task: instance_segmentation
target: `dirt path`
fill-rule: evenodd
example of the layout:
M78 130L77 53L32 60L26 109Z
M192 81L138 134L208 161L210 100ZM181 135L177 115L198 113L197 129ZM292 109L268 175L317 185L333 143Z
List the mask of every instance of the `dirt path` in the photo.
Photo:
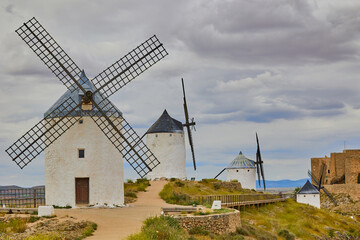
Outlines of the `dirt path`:
M130 204L134 207L130 207L111 209L95 209L91 208L87 209L56 209L55 214L60 217L62 216L69 215L81 220L87 220L92 221L98 224L98 228L92 237L85 238L91 240L115 240L123 239L133 233L140 231L143 221L150 216L160 215L160 207L173 206L173 205L168 204L159 197L158 194L167 182L165 181L152 181L150 186L147 188L147 192L139 192L137 202Z

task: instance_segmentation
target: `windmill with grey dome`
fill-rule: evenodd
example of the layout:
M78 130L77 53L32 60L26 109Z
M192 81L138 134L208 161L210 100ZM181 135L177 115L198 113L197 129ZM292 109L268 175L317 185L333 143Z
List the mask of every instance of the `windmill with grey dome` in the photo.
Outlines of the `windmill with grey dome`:
M150 127L146 133L146 143L149 148L154 154L160 162L159 166L152 171L147 174L147 179L173 178L184 179L186 178L186 160L185 143L183 126L181 122L173 118L168 114L167 110L164 111L157 121Z
M240 151L239 155L225 168L226 170L226 181L229 181L236 180L241 183L242 187L243 188L252 189L256 189L256 170L255 161L249 159L243 155L241 151Z
M184 134L184 126L187 130L188 140L191 150L194 170L196 171L196 165L193 140L191 130L195 130L194 126L197 125L192 117L190 121L188 110L185 92L184 80L181 78L182 82L184 115L185 115L185 122L183 123L171 117L165 109L163 113L159 118L148 130L145 134L146 136L146 142L149 148L157 157L161 164L153 171L148 173L147 178L151 179L170 178L186 179L186 154Z
M84 204L97 204L120 205L124 204L123 173L123 160L124 158L141 178L160 164L158 160L140 138L125 119L121 112L108 98L143 72L162 59L168 54L162 44L155 35L151 37L92 79L88 79L85 74L57 43L36 19L32 18L15 31L54 74L68 89L62 97L44 114L44 118L9 147L6 151L13 161L22 169L26 166L45 150L45 170L46 204L60 206Z

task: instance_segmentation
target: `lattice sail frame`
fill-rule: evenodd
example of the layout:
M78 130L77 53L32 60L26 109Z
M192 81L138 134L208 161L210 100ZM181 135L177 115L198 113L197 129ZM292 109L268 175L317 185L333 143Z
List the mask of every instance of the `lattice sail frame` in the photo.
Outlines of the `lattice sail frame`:
M144 71L162 59L168 54L162 44L154 35L101 73L96 77L92 81L97 89L93 94L101 93L103 99L98 106L94 101L95 109L102 113L101 117L87 111L82 111L84 115L90 115L98 126L118 150L123 153L123 156L140 176L143 177L150 171L160 163L139 137L129 124L122 116L119 121L121 114L107 98L124 86ZM15 31L55 75L70 91L81 90L86 94L85 90L82 86L84 82L80 77L81 73L80 69L35 18L33 18ZM12 159L17 163L20 168L24 167L67 130L76 123L78 118L72 117L70 113L74 111L81 106L81 102L70 110L64 107L68 99L31 129L22 137L6 150ZM49 129L54 129L54 132L45 130L49 125L49 119L53 117L52 122L59 117L59 120ZM37 136L36 131L41 133L39 137L32 139L30 133ZM62 111L70 111L66 116L62 116ZM64 126L60 124L64 121ZM67 125L68 121L72 124Z
M47 147L67 131L70 127L74 125L80 117L71 116L71 112L73 112L78 106L73 99L68 98L55 109L26 133L7 149L5 150L17 165L22 169L44 150ZM64 117L62 113L65 111L70 113Z

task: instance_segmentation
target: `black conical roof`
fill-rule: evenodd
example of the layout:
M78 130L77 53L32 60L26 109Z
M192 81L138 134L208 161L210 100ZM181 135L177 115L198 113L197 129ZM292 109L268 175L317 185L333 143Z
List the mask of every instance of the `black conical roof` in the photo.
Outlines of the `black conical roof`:
M316 187L309 182L309 180L307 180L307 181L304 185L298 192L298 194L320 194L320 193Z
M161 132L170 133L176 133L183 132L183 127L181 122L177 120L170 117L170 116L165 109L163 113L156 122L148 129L147 133L163 133Z

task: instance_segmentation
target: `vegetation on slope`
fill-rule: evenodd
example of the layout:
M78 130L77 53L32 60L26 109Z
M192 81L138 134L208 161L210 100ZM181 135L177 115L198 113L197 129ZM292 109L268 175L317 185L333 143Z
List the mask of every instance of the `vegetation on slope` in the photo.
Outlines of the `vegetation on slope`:
M144 179L137 179L134 183L132 180L128 179L126 183L124 183L124 189L125 203L130 203L136 201L137 195L138 192L142 191L144 192L149 185L150 187L149 179L148 181L145 177Z
M259 239L268 240L284 239L288 240L299 239L359 239L360 235L360 223L353 220L348 217L333 213L326 210L321 210L308 205L297 203L290 199L285 202L279 202L258 208L248 208L244 211L241 211L242 227L237 229L234 233L219 235L214 234L198 227L190 230L188 232L180 228L178 222L174 218L167 216L155 217L147 219L144 223L141 232L130 236L127 240L170 240L174 239L203 240L211 240L209 239L222 240Z
M236 182L223 182L219 180L213 179L204 179L201 181L184 181L176 179L172 179L169 183L164 186L163 190L159 193L160 197L168 203L174 204L189 205L195 203L191 201L190 196L203 195L216 195L239 194L250 194L257 193L253 190L245 189L242 188L240 183Z
M273 235L275 240L277 235L287 239L293 239L297 238L304 239L315 239L321 237L325 237L332 238L338 235L343 237L347 236L350 238L357 239L360 235L360 223L353 220L349 217L334 213L327 210L318 209L308 205L296 203L294 200L289 200L285 202L280 202L261 207L259 209L249 208L242 212L241 213L242 224L244 228L251 228L257 230L263 230Z

